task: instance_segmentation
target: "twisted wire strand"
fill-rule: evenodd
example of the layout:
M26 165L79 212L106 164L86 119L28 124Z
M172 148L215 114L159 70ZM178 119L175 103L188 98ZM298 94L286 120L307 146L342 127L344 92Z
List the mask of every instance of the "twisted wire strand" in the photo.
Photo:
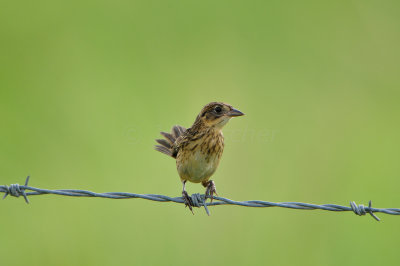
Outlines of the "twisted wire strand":
M208 206L226 205L235 205L249 207L278 207L305 210L313 210L318 209L322 210L339 212L346 211L351 211L360 216L370 214L375 220L380 221L380 220L374 213L378 212L393 215L400 215L400 209L396 208L373 208L370 200L368 206L361 205L357 205L354 201L350 202L350 207L333 204L325 204L319 205L307 203L295 202L281 202L279 203L255 200L245 201L237 201L217 196L214 196L214 202L206 202L206 196L196 193L191 195L191 197L194 207L204 207L207 214L210 215L208 208ZM163 195L153 194L140 194L124 192L112 192L98 193L85 190L67 189L51 190L32 187L27 185L30 177L28 175L24 185L14 184L8 186L4 185L0 185L0 192L4 193L3 200L9 195L16 197L23 196L26 202L29 203L28 196L50 194L74 197L97 197L113 199L120 199L139 198L153 201L164 202L172 202L184 204L184 201L182 197L171 197ZM27 189L31 192L26 192Z

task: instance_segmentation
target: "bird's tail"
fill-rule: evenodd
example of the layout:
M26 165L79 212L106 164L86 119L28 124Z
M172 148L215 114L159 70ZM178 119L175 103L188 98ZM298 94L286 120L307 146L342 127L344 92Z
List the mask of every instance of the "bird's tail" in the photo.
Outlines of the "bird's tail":
M161 145L155 145L155 150L156 150L174 158L177 156L173 154L173 146L177 138L183 134L186 130L184 127L177 125L172 128L171 133L161 132L159 133L166 139L156 139L156 141Z

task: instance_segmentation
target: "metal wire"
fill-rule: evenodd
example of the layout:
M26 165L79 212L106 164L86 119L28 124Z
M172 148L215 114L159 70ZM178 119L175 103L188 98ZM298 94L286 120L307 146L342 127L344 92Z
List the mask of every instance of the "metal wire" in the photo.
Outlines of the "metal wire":
M400 209L394 208L373 208L370 200L368 206L361 205L357 205L354 201L350 202L350 207L333 204L325 204L319 205L307 203L293 202L282 202L278 203L272 202L254 200L248 201L236 201L222 197L214 196L214 202L206 202L205 195L201 195L197 193L191 195L192 201L194 207L204 207L208 215L210 215L208 208L208 206L224 205L235 205L249 207L278 207L305 210L313 210L318 209L322 210L339 212L344 211L351 211L360 216L367 214L370 214L375 220L380 221L380 220L374 213L379 212L392 215L400 215ZM29 203L28 196L50 194L74 197L97 197L115 199L121 199L138 198L161 202L172 202L184 204L184 201L182 197L171 197L163 195L151 194L139 194L123 192L112 192L98 193L84 190L66 189L56 190L42 189L28 186L29 179L29 175L25 180L25 185L13 184L9 186L4 185L0 187L0 192L5 193L3 199L4 199L9 195L16 197L23 196L26 202ZM27 193L26 190L32 191Z

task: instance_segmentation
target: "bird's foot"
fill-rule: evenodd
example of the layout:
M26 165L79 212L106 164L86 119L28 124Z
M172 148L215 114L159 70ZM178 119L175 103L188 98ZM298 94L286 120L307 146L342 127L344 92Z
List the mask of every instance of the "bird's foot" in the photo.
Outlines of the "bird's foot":
M185 190L182 191L182 196L185 206L185 207L189 207L189 208L193 215L194 215L194 214L192 206L194 206L193 202L191 198Z
M211 180L207 182L205 197L205 199L210 198L212 203L213 200L213 196L214 194L218 196L216 189L215 183Z

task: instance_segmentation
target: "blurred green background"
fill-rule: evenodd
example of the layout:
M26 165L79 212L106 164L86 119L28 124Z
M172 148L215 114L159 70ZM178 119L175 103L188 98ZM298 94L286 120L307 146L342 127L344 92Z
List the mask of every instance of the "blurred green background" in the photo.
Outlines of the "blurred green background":
M233 120L225 127L225 149L223 158L214 178L220 196L238 200L292 201L348 205L350 200L365 204L371 199L375 207L399 208L400 136L399 114L400 6L398 1L127 1L2 1L0 9L1 58L0 69L0 184L23 183L26 176L31 175L31 186L53 189L85 189L98 192L119 191L180 196L181 184L172 159L153 150L154 139L175 124L189 127L204 104L214 100L229 102L247 115ZM231 206L212 207L208 218L203 209L195 209L194 216L181 205L140 200L114 200L94 198L71 198L55 196L34 196L28 206L22 199L11 198L1 201L0 254L2 265L189 265L394 265L399 259L400 217L381 214L382 222L348 213L291 210L275 208L262 209ZM189 193L205 192L200 184L188 184Z

